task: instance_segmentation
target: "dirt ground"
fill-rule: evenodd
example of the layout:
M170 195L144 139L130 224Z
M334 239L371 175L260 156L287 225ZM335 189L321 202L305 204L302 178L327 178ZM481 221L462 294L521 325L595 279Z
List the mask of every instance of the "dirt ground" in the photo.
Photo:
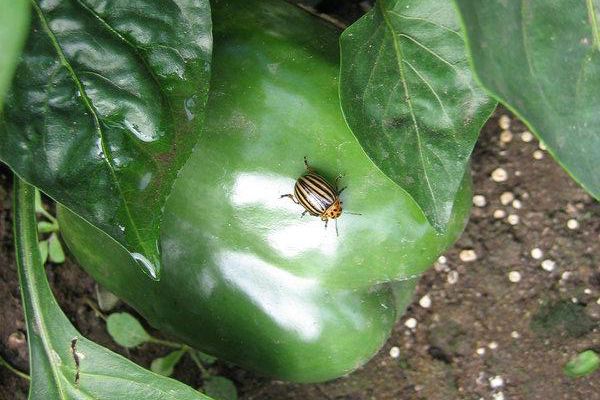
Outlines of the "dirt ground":
M229 377L236 383L241 400L451 400L455 399L476 400L600 400L600 370L581 379L564 376L563 366L572 356L585 349L600 351L600 205L582 190L539 146L538 140L527 141L526 127L501 107L484 128L474 151L472 166L475 194L485 197L485 205L474 206L469 224L460 240L445 254L445 258L423 275L412 305L399 322L384 348L364 367L346 377L322 384L301 385L269 380L222 362L211 367L211 372ZM17 279L11 228L11 175L5 167L0 167L0 355L21 370L28 371L27 346L23 339L25 330ZM74 262L68 260L63 265L47 265L48 276L60 305L78 330L87 337L147 367L155 357L166 354L169 349L148 343L129 352L112 342L103 322L85 301L96 301L94 283ZM27 382L0 366L0 400L21 400L27 397ZM201 379L191 360L184 358L176 369L175 377L195 387L201 386ZM510 116L512 138L499 127L499 117ZM499 182L491 179L498 167L507 172L507 180ZM362 11L356 2L342 19ZM335 10L335 1L325 1L324 11ZM541 259L532 257L532 249L541 249ZM116 309L132 311L122 304Z

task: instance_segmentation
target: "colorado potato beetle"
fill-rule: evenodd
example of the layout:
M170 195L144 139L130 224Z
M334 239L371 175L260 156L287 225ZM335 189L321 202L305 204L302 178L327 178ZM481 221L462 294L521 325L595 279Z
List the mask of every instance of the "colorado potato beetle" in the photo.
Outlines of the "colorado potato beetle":
M287 194L281 195L281 198L288 197L297 204L303 206L305 210L302 214L302 217L308 213L313 216L320 217L325 223L326 228L329 219L336 219L336 233L338 232L337 227L337 219L342 215L342 202L339 196L345 188L338 190L337 184L342 175L339 175L335 180L333 186L324 178L316 172L314 168L310 167L306 157L304 157L304 164L305 168L308 172L297 179L294 189L294 194ZM360 215L361 214L347 212L350 214Z

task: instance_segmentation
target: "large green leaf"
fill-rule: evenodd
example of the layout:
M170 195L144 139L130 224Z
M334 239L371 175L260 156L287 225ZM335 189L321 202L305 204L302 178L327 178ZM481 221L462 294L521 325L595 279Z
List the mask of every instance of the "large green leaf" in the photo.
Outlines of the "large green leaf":
M37 237L34 207L34 188L16 177L15 189L14 224L18 268L29 341L30 367L32 380L30 388L29 400L91 399L117 399L162 400L171 399L194 400L208 400L208 397L181 383L143 369L125 358L110 351L84 338L71 324L54 299L44 271L37 245Z
M383 172L410 194L421 207L431 224L439 231L444 231L448 223L455 198L466 169L468 160L481 127L494 109L495 103L483 93L474 80L469 68L463 39L451 0L379 0L371 11L343 32L341 39L341 72L340 93L342 107L348 124L368 155Z
M5 92L9 85L24 41L26 36L29 19L29 0L2 0L0 3L0 42L1 46L0 55L0 112Z
M600 173L598 167L600 152L600 0L561 1L549 0L485 0L456 0L463 20L469 49L475 71L482 84L496 97L518 115L545 144L548 150L577 181L596 198L600 198Z
M158 278L160 262L159 228L163 205L180 168L187 159L197 139L208 89L212 37L208 0L140 0L130 1L64 0L35 3L30 34L5 105L5 115L0 121L0 159L9 164L17 174L110 235L126 248L150 276Z

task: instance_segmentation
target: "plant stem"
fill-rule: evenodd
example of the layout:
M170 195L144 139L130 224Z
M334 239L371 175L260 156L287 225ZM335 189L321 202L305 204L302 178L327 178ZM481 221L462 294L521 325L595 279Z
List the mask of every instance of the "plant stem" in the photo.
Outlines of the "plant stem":
M211 375L210 374L206 368L204 366L197 356L194 350L194 349L191 348L187 346L186 345L188 353L199 369L201 373L201 378L205 378Z
M0 365L2 365L15 374L22 378L27 380L31 380L30 376L27 374L19 370L14 367L6 360L1 356L0 357Z
M147 341L149 342L163 345L168 347L182 349L189 347L185 345L184 344L166 340L161 339L153 337L152 337Z
M85 303L93 310L97 317L101 318L102 320L106 321L107 319L106 315L104 315L93 301L87 297L85 297L84 300Z

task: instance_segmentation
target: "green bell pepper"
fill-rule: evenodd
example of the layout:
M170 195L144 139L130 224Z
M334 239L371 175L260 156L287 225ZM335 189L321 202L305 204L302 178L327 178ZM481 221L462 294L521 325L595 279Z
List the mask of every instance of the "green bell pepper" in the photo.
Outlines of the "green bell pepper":
M163 254L163 275L158 283L147 278L126 252L104 234L64 208L59 209L60 228L65 241L85 270L104 286L133 306L154 326L203 351L267 375L293 381L323 381L348 373L363 364L382 346L409 301L415 285L414 276L422 272L462 232L470 209L470 176L465 177L448 232L437 235L413 199L390 180L367 157L344 122L338 99L338 30L295 7L280 1L213 2L214 41L213 77L205 127L195 151L179 175L165 207L161 235ZM341 196L344 209L361 215L342 214L338 221L339 237L331 224L326 230L320 218L300 216L302 207L279 195L293 192L294 182L303 172L303 155L330 182L339 173L345 173L340 184L348 186Z

